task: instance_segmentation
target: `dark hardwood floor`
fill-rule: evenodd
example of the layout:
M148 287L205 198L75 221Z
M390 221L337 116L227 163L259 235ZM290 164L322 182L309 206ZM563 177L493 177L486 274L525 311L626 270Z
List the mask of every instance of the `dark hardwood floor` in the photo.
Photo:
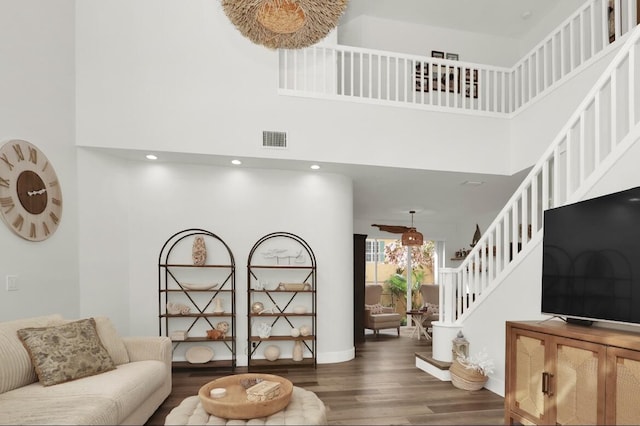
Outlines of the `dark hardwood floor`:
M335 364L318 364L317 369L309 368L270 369L261 371L280 375L292 381L294 385L313 391L325 403L329 425L421 425L436 424L465 425L502 424L504 420L503 398L485 389L478 391L468 391L457 389L448 382L443 382L415 367L415 352L431 355L431 342L409 337L412 329L404 328L399 338L394 331L383 332L377 337L372 334L367 334L364 342L356 347L356 357L351 361ZM198 369L176 370L173 375L173 389L171 395L148 421L147 425L163 425L166 415L186 397L196 395L200 387L211 380L230 374L247 372L246 367L238 367L235 372Z

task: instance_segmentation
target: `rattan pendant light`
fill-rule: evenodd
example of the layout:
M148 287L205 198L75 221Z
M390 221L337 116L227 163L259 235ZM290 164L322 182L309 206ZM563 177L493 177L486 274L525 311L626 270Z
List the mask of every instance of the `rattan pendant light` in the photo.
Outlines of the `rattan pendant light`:
M411 227L405 232L402 235L401 241L403 246L421 246L423 243L423 235L415 229L413 222L413 216L415 213L415 211L410 211L411 217Z
M220 0L226 15L241 33L253 42L271 48L297 49L307 47L316 43L325 37L337 24L346 7L348 0Z

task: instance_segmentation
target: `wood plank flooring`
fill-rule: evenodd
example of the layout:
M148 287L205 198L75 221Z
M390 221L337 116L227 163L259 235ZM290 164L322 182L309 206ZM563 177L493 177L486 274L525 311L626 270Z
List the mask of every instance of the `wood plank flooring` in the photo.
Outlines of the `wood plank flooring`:
M413 329L404 327L399 338L394 331L383 332L377 337L372 334L367 334L364 342L356 347L356 357L351 361L335 364L318 364L317 368L266 369L262 371L287 377L294 385L313 391L325 403L329 425L424 425L437 424L464 425L503 424L504 402L503 398L485 389L478 391L465 391L453 387L450 382L443 382L415 367L415 352L431 355L431 344L427 341L409 337ZM229 371L188 369L174 371L172 393L146 424L163 426L166 415L186 397L196 395L200 387L211 380L233 373ZM246 367L238 367L234 373L247 373Z

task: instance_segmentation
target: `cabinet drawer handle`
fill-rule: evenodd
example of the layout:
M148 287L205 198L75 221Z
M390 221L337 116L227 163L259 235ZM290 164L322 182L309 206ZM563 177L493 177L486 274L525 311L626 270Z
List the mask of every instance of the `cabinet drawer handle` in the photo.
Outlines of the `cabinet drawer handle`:
M553 396L553 392L551 389L551 379L553 378L553 374L547 372L543 372L542 375L542 393L549 396Z

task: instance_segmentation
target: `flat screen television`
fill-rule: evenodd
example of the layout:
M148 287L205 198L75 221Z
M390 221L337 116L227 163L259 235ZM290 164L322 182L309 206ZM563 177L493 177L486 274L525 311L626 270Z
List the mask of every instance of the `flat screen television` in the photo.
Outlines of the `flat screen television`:
M542 313L579 321L602 321L640 324L640 186L623 191L544 211L543 246L543 262L541 309Z

